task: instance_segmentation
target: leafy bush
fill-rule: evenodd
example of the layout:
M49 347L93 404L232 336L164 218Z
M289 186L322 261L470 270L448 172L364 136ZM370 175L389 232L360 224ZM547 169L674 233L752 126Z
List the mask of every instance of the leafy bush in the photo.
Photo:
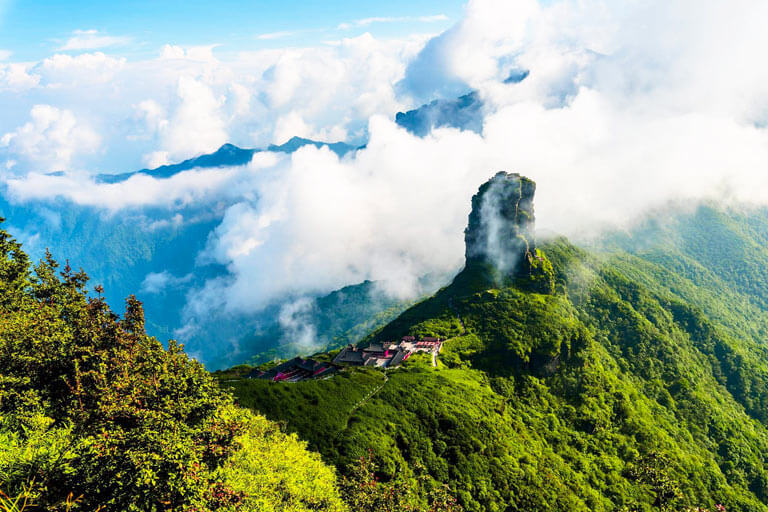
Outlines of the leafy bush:
M178 510L256 510L260 511L345 510L335 485L335 474L293 436L286 436L270 421L238 408L201 365L187 357L177 343L170 341L168 348L145 334L142 304L130 296L122 319L112 312L100 294L90 298L85 290L87 276L66 266L61 272L50 254L32 269L20 245L0 229L0 489L6 494L6 507L22 507L15 497L22 496L37 509L141 511Z

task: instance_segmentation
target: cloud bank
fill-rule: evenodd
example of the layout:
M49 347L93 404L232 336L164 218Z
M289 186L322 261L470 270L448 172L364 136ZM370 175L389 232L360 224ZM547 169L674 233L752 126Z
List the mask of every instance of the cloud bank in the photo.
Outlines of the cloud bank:
M347 30L354 27L366 27L378 23L405 23L410 22L429 23L446 21L450 18L443 14L437 14L433 15L396 17L370 17L356 20L352 22L339 24L337 28L340 30Z
M131 41L129 37L112 36L98 32L98 30L90 29L88 30L75 30L70 38L60 47L60 51L94 50L108 47L124 45Z
M376 40L370 34L344 39L320 47L268 49L219 54L219 45L181 47L170 43L157 50L155 56L138 61L96 50L106 47L116 52L122 40L91 31L80 31L64 46L69 52L55 54L38 62L13 62L11 53L0 54L0 103L5 107L0 123L0 137L17 133L34 117L36 105L49 105L69 114L77 124L86 125L100 135L99 152L74 142L66 149L70 156L57 162L61 170L87 170L93 172L131 171L146 165L155 165L188 158L213 151L225 141L244 147L264 147L298 135L337 140L364 141L368 117L378 114L390 114L406 107L395 95L394 84L404 76L406 62L419 51L426 37L415 36L399 40ZM48 171L48 167L26 159L21 148L0 146L0 163L15 159L18 173Z
M768 200L768 69L760 64L768 38L760 23L768 14L768 4L759 1L651 2L564 1L542 4L532 1L472 0L459 24L430 40L382 42L366 36L324 48L273 50L240 55L227 64L213 57L212 49L166 49L160 62L142 63L147 73L155 72L167 98L146 88L135 95L133 124L137 140L146 141L148 161L160 162L209 149L237 134L249 133L250 141L286 139L289 135L352 139L366 135L367 147L341 159L326 149L305 147L292 155L260 156L242 168L188 171L163 181L141 176L113 185L96 184L83 173L49 177L38 172L6 180L17 201L63 195L81 204L113 210L166 205L171 216L178 206L226 200L225 212L199 260L225 264L229 275L212 280L189 296L188 319L218 311L248 313L281 298L318 294L367 279L380 281L389 294L410 296L425 273L450 273L460 267L470 198L481 183L500 170L519 172L537 181L536 213L538 227L578 237L628 222L647 209L680 199L722 198L765 204ZM392 113L416 102L463 93L475 89L485 103L482 134L441 127L421 139L392 123ZM37 134L48 125L34 119L6 133L2 140L19 155L32 154ZM75 162L75 155L94 150L83 135L76 149L47 156L44 168ZM40 64L23 70L44 88L68 82ZM302 317L301 301L284 315L286 326ZM104 57L104 68L137 71L131 62L118 66ZM81 125L58 110L51 123L64 116L70 131ZM530 73L520 82L506 79L521 69Z
M30 162L38 168L45 171L55 171L68 167L73 157L77 153L97 151L100 143L100 136L88 126L77 120L72 112L49 105L34 105L30 112L30 120L16 130L4 134L0 139L0 147L8 148L18 157Z

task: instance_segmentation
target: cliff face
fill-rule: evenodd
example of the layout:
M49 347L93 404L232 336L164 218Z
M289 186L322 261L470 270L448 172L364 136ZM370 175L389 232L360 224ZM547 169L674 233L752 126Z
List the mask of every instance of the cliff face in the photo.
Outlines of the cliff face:
M535 182L516 173L500 172L481 186L472 199L472 208L469 218L468 226L465 231L466 259L468 266L474 263L489 264L494 266L503 276L518 275L525 270L525 263L531 255L535 255L535 246L533 197L535 192Z
M541 293L554 293L554 276L551 264L535 246L535 220L533 202L536 186L535 182L516 173L499 172L480 187L472 199L472 208L465 233L465 246L466 266L459 278L464 279L474 276L487 284L496 285L513 282L520 287Z

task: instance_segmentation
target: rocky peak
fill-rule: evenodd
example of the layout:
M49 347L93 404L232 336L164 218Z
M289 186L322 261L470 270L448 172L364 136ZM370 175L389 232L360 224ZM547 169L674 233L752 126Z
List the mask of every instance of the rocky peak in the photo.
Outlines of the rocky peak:
M472 208L469 218L468 226L465 231L466 257L468 266L474 263L491 264L501 273L502 277L519 275L526 270L528 260L536 255L535 246L533 198L535 191L535 182L516 173L499 172L480 187L472 199Z

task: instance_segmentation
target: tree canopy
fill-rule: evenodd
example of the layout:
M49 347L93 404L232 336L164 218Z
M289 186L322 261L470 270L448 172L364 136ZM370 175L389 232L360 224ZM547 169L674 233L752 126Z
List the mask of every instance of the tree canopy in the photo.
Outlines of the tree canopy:
M50 254L33 267L18 242L0 229L0 490L6 498L0 508L24 505L30 510L201 511L347 511L339 493L334 469L326 465L293 435L285 435L275 423L238 407L201 365L187 356L179 344L171 340L167 347L145 333L142 303L129 296L122 318L110 309L97 286L95 297L86 293L87 275L66 265L62 269Z

